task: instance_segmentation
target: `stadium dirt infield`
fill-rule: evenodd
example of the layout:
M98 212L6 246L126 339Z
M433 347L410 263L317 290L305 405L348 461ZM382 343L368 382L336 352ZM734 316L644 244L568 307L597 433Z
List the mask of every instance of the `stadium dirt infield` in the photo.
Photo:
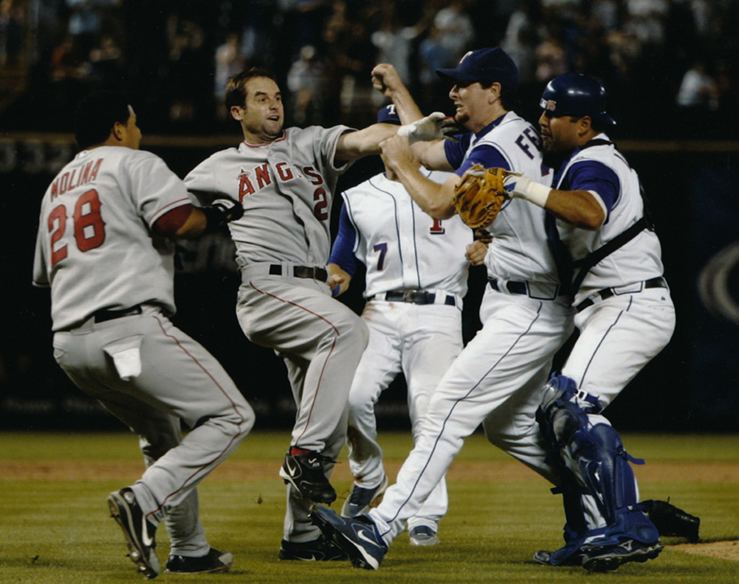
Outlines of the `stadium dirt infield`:
M689 544L681 544L672 546L672 549L683 552L695 555L699 555L724 560L739 561L739 539L731 541L720 541L707 543Z
M137 477L143 470L143 462L134 460L113 462L80 460L38 460L34 461L5 461L3 465L3 476L7 479L11 478L33 480L41 479L50 480L118 480L123 476ZM542 480L534 472L516 461L493 461L457 461L453 463L448 476L466 480ZM263 480L276 477L281 461L259 461L229 460L216 469L209 480ZM739 465L728 462L690 463L690 474L693 480L701 481L700 477L707 477L705 482L739 483ZM686 475L686 464L653 463L638 468L637 473L640 480L657 481L682 480ZM335 478L339 480L350 480L348 464L340 462L336 465ZM388 461L386 467L391 477L396 475L400 465L397 461Z

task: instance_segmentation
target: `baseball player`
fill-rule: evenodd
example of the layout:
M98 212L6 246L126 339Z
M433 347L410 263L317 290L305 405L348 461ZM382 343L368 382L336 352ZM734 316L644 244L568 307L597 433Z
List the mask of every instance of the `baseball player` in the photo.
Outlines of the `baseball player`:
M338 232L328 265L329 273L339 273L343 278L342 291L347 288L359 260L366 266L366 303L362 316L369 329L369 343L356 370L349 397L349 463L355 480L352 492L343 505L342 514L351 517L364 513L389 484L382 462L382 450L378 442L374 408L380 395L401 370L407 380L408 402L414 437L418 435L418 423L439 380L463 347L461 320L462 299L466 295L468 264L483 263L487 247L480 241L473 242L473 232L456 217L443 221L433 219L419 209L399 182L387 170L344 192ZM438 523L447 511L446 483L442 479L419 513L407 522L412 545L433 545L438 543ZM392 104L379 109L377 122L401 124ZM422 171L434 181L443 183L449 173Z
M529 416L520 413L523 404L530 404L533 412L540 401L540 391L548 376L552 357L572 331L572 315L569 298L561 293L554 256L549 249L544 229L544 209L512 199L488 228L493 236L486 259L489 280L479 313L483 327L453 362L433 393L413 449L399 471L396 483L385 492L382 503L367 514L353 519L340 518L328 508L316 507L314 520L347 552L355 565L377 569L391 542L401 532L407 519L416 516L462 446L464 439L482 423L490 441L552 480L555 472L529 443L539 435ZM543 173L538 135L532 126L506 107L516 85L517 69L510 57L497 47L468 52L456 68L438 71L454 83L449 95L456 107L455 119L471 132L457 142L438 141L413 145L423 166L463 174L474 162L489 166L492 161L510 170L537 176L539 181L549 180ZM458 179L453 177L438 186L421 174L412 156L407 140L396 136L383 143L383 160L423 210L442 221L454 213L452 198ZM421 114L392 66L378 65L373 72L377 85L395 102L402 121L408 125Z
M147 469L137 482L110 494L108 501L111 514L124 532L130 557L146 577L155 578L161 570L155 550L155 531L162 520L170 535L171 549L166 570L180 573L228 571L233 555L210 548L199 520L196 485L231 453L252 427L255 414L220 364L200 345L170 323L175 310L173 295L173 237L192 237L223 225L225 221L240 215L241 208L229 201L215 202L213 208L194 208L184 183L155 155L138 150L141 139L135 112L121 95L99 92L81 102L75 121L75 136L81 151L54 178L42 199L32 283L51 287L54 357L70 379L138 434ZM186 438L180 434L181 423L189 430Z
M560 251L571 274L576 314L575 323L581 333L560 374L549 379L538 415L549 455L563 467L558 485L563 495L566 517L565 546L554 552L538 552L534 559L552 565L580 563L588 569L602 571L615 569L622 563L656 558L660 552L659 533L652 521L638 507L638 488L620 437L601 413L644 366L668 344L675 326L675 311L663 272L660 243L647 218L638 177L605 132L616 124L606 109L606 90L597 79L579 74L564 74L550 81L543 93L539 123L545 151L565 158L556 170L553 185L542 185L526 175L506 177L506 189L514 199L548 210L547 231L562 244ZM580 494L584 490L596 504L605 524L591 525Z
M284 534L279 555L281 559L330 560L344 557L334 546L324 540L309 518L309 508L314 502L331 503L337 496L327 477L345 441L347 400L353 375L368 341L366 324L347 307L331 297L331 288L340 283L338 275L327 281L326 265L330 249L330 219L333 194L339 175L357 158L379 152L379 142L397 131L391 124L375 124L357 132L343 125L331 127L283 128L284 114L281 92L270 72L253 68L230 79L226 91L226 104L230 116L240 123L244 140L238 147L219 151L194 168L184 180L193 193L232 197L244 207L244 217L229 224L242 277L236 308L237 317L248 340L274 350L285 362L297 410L290 446L279 473L288 486Z

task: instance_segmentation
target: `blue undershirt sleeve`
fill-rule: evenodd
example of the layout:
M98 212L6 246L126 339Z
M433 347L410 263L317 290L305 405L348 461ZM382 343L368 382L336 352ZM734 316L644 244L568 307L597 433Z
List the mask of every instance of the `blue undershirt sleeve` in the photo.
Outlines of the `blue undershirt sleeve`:
M456 169L463 163L465 155L469 146L472 135L471 133L466 133L455 136L458 141L444 140L444 146L445 154L448 162L452 168Z
M353 276L356 271L358 262L354 254L354 247L356 240L357 234L354 226L351 222L347 212L346 205L342 205L339 220L338 232L332 247L329 262L336 264L350 275Z
M489 144L485 144L473 149L470 154L456 170L457 175L461 176L474 164L480 164L486 168L500 167L511 171L510 165L506 158L496 147Z
M612 169L600 162L592 160L586 160L572 165L567 173L566 182L569 186L569 190L575 190L594 191L600 196L609 214L618 201L620 190L620 182L617 175Z

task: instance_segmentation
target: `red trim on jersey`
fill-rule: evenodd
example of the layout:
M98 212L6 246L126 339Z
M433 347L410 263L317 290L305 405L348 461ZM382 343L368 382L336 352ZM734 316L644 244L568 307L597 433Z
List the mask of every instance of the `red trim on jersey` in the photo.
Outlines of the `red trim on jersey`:
M244 140L243 139L242 144L250 148L256 148L267 147L271 145L272 143L281 141L287 139L287 134L285 130L283 130L282 135L271 142L264 144L251 144Z
M152 315L157 322L164 336L170 338L177 346L181 350L212 380L214 384L230 404L236 414L240 417L239 429L241 432L241 425L247 421L240 412L237 405L231 398L217 380L199 360L182 345L178 339L167 331L162 320L156 315ZM192 484L191 479L203 470L217 463L229 449L234 441L239 439L236 435L229 440L225 448L213 458L214 459L199 467L187 477L181 487L167 495L155 510L146 514L147 518L155 515L166 506L168 500L175 495Z
M305 423L306 427L302 434L294 442L294 444L299 444L302 437L308 429L310 420L315 404L323 375L328 362L334 351L337 339L340 333L336 325L330 322L326 317L311 310L292 301L278 297L275 294L258 289L252 282L248 285L259 293L274 298L274 299L302 310L318 318L328 324L334 332L335 336L332 343L323 365L317 382L313 400L308 411L308 416Z
M193 209L193 204L187 203L168 211L158 218L153 225L153 230L162 235L169 236L174 236L180 228L184 225Z

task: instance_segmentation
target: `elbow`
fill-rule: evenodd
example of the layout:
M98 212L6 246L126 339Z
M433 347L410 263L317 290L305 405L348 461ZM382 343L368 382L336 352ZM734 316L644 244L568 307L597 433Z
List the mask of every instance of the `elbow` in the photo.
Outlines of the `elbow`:
M593 231L599 229L603 224L606 218L604 212L599 206L595 208L589 209L581 214L580 219L577 223L577 226L584 229Z
M432 218L441 220L448 219L453 216L455 211L453 206L451 204L438 203L434 204L431 204L426 211Z

